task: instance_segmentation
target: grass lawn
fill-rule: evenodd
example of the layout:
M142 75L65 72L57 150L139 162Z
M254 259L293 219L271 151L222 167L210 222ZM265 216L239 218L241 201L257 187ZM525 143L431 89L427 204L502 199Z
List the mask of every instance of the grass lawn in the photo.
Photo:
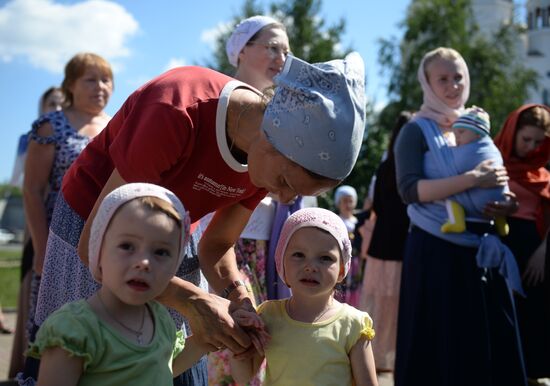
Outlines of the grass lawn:
M22 248L17 248L13 247L8 249L9 248L4 248L0 247L0 261L11 260L20 260L21 258L22 252Z
M17 298L19 290L20 282L20 266L0 268L0 303L3 308L7 307L12 308L17 306Z
M4 308L8 307L12 308L17 306L17 299L20 283L20 266L19 262L21 258L21 248L10 248L8 249L0 248L0 305Z

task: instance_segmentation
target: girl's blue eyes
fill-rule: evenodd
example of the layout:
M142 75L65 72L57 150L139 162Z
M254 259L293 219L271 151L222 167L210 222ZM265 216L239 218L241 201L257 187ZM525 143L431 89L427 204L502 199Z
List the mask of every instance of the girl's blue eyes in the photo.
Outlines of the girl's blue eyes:
M126 251L132 249L132 248L131 244L127 243L123 243L119 245L119 248Z
M170 257L171 255L169 250L165 249L155 250L155 255L163 257Z
M169 257L172 255L170 251L170 250L162 248L154 251L154 255L162 257ZM131 252L134 250L134 246L130 243L122 243L118 245L120 249L126 252Z

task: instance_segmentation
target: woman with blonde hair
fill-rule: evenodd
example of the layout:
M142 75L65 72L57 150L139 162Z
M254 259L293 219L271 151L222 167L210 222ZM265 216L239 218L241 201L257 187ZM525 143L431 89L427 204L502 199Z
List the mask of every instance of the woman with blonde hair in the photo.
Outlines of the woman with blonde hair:
M508 179L505 167L493 165L492 160L483 161L472 170L457 175L453 154L454 138L450 126L462 112L469 95L469 70L462 56L455 49L440 47L424 55L418 70L418 78L423 91L424 102L417 114L400 132L395 147L397 182L399 193L405 203L411 223L403 258L398 322L395 373L395 386L414 385L481 385L525 385L526 381L511 291L521 292L521 285L514 257L495 234L496 230L491 221L469 222L464 233L443 233L440 228L447 218L444 200L451 196L463 206L463 198L471 188L489 188L505 185ZM507 215L516 208L512 201L504 201L499 215Z

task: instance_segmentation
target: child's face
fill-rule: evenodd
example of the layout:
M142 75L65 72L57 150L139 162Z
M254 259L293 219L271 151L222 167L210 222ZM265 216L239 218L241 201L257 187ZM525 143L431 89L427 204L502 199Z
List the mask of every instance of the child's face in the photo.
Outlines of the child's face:
M294 295L301 293L312 296L332 294L335 285L343 279L343 268L341 262L341 254L339 246L337 242L331 234L314 227L306 227L298 230L293 234L288 243L284 256L285 279L287 283L292 290Z
M462 103L462 95L465 85L465 75L462 71L458 61L441 58L436 58L426 66L427 79L433 91L439 99L441 99L449 108L459 108Z
M480 138L480 135L475 133L474 131L464 128L457 128L453 130L454 132L457 147L458 146L463 145L476 141Z
M354 209L355 209L356 203L353 197L351 196L344 196L340 198L338 207L340 214L352 214Z
M124 303L133 305L142 304L156 297L162 293L175 273L179 252L179 240L181 231L174 220L162 212L150 209L137 201L133 200L122 206L112 219L105 234L100 254L100 266L102 274L102 286L109 290Z

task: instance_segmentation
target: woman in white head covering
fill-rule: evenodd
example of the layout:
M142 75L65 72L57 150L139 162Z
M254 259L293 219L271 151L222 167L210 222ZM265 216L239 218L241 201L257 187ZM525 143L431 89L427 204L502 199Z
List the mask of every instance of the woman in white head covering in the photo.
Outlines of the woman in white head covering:
M447 213L442 201L452 196L460 200L462 192L472 188L491 188L505 185L508 178L504 167L484 161L475 168L459 175L454 170L454 158L450 157L454 141L451 129L452 124L462 112L469 95L469 73L465 60L455 49L440 47L425 54L418 69L418 79L423 91L424 102L415 116L400 132L395 145L396 181L401 198L408 205L407 212L411 222L403 257L399 306L395 366L395 385L526 385L523 361L513 302L510 295L519 278L513 257L494 234L495 228L488 222L469 222L466 232L451 234L441 232L441 225L446 221ZM506 215L505 209L513 209L513 205L503 201L499 215ZM468 363L468 374L463 372L463 363ZM467 339L463 330L457 326L467 326Z
M288 37L284 25L276 20L268 16L256 15L241 21L236 27L226 44L226 51L229 61L236 69L235 78L252 86L261 91L274 85L273 78L282 70L286 57L290 50Z

